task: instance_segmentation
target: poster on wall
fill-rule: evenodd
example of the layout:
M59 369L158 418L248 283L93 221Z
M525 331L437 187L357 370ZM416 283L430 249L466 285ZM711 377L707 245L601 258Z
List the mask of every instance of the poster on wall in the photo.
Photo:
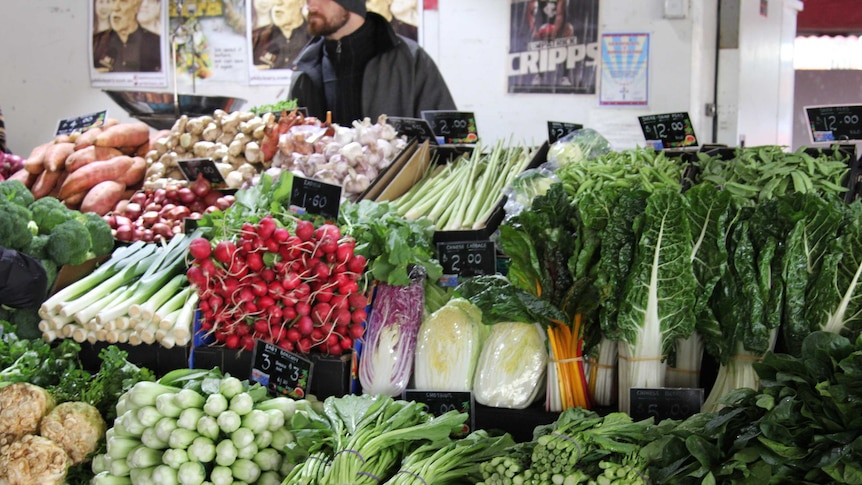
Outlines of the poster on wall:
M598 20L599 0L511 0L510 13L510 42L507 71L509 93L521 93L596 94L596 73L599 57Z
M649 33L620 33L618 34L603 34L601 41L601 58L600 105L629 106L640 106L648 104Z
M291 65L308 42L313 37L308 29L308 13L305 0L248 0L246 12L246 49L250 53L248 66L249 85L289 85L292 74ZM366 7L369 11L377 13L390 22L395 32L413 40L418 40L419 9L417 0L367 0Z
M247 55L245 47L246 31L245 0L186 0L181 2L170 0L170 33L175 45L171 46L175 53L178 83L188 91L195 92L198 87L221 83L247 84L247 74L246 69Z
M92 87L109 88L157 88L167 86L167 75L169 63L169 56L166 39L167 0L91 0L89 12L89 29L90 39L88 51L90 78Z

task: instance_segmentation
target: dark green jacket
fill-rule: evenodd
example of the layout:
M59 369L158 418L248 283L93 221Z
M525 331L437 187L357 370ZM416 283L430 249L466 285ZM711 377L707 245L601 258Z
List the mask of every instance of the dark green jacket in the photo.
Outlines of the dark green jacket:
M365 65L362 87L362 115L375 120L381 115L419 118L422 110L455 110L456 106L449 90L433 59L415 41L396 34L389 23L381 16L369 11L365 20L372 23L378 36L377 43L384 48ZM319 36L311 39L292 65L294 71L289 97L297 99L297 105L308 109L309 115L324 119L327 109L323 86L323 72L324 38Z

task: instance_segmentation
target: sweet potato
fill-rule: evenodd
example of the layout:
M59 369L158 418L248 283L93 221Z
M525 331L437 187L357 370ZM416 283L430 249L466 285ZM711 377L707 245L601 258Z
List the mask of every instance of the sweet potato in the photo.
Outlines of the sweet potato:
M75 149L80 150L89 146L93 145L95 141L97 136L104 130L100 127L94 127L89 129L83 133L76 139L75 144Z
M96 137L94 144L98 146L123 147L137 147L149 140L150 128L146 123L140 122L131 122L129 123L122 123L103 129L101 133Z
M111 180L107 180L97 184L88 190L81 203L80 208L80 212L94 212L101 216L112 210L124 195L125 185L119 182Z
M65 167L66 158L74 152L74 143L70 142L62 142L51 145L45 152L45 168L49 171L59 171Z
M73 142L73 139L71 134L61 134L55 136L54 140L53 140L55 144L62 143Z
M58 180L54 184L53 190L46 195L49 197L58 198L60 190L68 175L70 173L66 171L60 171Z
M72 172L92 162L108 160L116 156L123 155L118 149L111 147L99 147L92 145L75 151L66 158L65 163L65 170Z
M53 190L55 185L59 179L62 172L60 171L54 171L46 170L41 173L33 184L30 189L34 199L39 199L48 195Z
M35 147L27 158L24 163L24 169L29 173L38 175L40 173L45 169L45 154L49 147L53 145L53 142L48 142Z
M93 162L82 167L75 171L70 173L60 190L60 199L65 199L75 193L87 190L99 183L108 180L116 180L131 168L134 162L131 157L120 155L109 160Z
M116 180L128 187L135 187L140 185L143 181L145 177L147 166L147 162L145 158L138 156L134 156L131 168L117 179Z
M88 191L84 190L77 193L72 194L66 197L61 199L64 204L67 207L71 209L79 209L82 202Z
M24 169L22 169L17 171L8 177L7 180L18 180L22 182L27 188L31 188L33 184L39 175L31 173Z

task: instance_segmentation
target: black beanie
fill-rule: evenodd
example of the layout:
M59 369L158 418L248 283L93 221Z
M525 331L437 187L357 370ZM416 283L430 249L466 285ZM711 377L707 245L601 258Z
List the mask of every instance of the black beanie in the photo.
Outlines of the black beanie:
M363 19L366 15L366 7L365 0L335 0L335 2L341 5L346 9L355 13L363 17Z

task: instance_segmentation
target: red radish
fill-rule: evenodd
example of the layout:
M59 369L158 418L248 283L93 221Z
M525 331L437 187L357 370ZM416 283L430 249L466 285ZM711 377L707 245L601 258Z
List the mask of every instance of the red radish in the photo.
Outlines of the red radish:
M360 324L354 324L348 327L349 336L354 339L361 339L364 334L364 327Z
M253 351L255 347L255 341L254 337L250 335L245 335L241 340L241 345L244 351Z
M360 324L365 322L367 318L366 312L364 308L358 308L352 312L352 316L351 321L355 324Z
M341 237L340 229L335 224L325 223L318 227L314 232L315 238L321 241L326 239L330 239L334 241L338 241Z
M251 271L260 272L264 267L264 262L261 253L257 252L250 252L247 256L245 261Z
M312 319L309 316L305 315L304 316L300 316L295 325L295 328L304 336L312 335L311 334L314 328Z
M361 255L356 255L349 259L347 265L348 270L354 273L361 273L365 271L366 266L367 262L365 257Z
M216 246L214 250L213 255L218 262L225 264L230 264L236 252L236 247L234 243L228 240L221 240Z
M278 228L273 231L272 238L280 244L282 244L286 242L290 236L290 234L288 230L284 228Z
M315 229L313 223L310 221L305 220L301 220L296 223L295 233L298 238L302 241L310 241L314 237L315 233Z
M293 352L295 350L295 346L293 342L285 339L278 341L278 346L283 349L289 352Z
M230 349L238 349L240 346L240 336L234 333L226 335L224 342L226 347Z
M267 295L263 295L258 297L257 304L260 309L266 311L275 305L275 300L271 297Z
M201 288L206 286L207 279L200 267L196 266L192 266L187 270L186 275L188 279L191 284Z
M198 237L191 241L189 247L189 254L196 260L202 260L210 257L212 253L212 247L210 241L202 237Z
M308 353L312 346L312 342L308 337L304 337L297 342L296 347L297 350L302 353Z
M301 300L296 303L294 307L298 315L305 316L309 315L311 311L311 307L309 303L305 300Z
M331 305L325 302L321 302L314 305L312 309L311 314L312 320L316 323L321 324L325 322L329 319L331 311Z
M273 217L268 215L260 220L258 223L257 231L257 235L263 240L269 239L277 228L277 225Z
M263 319L259 319L254 322L253 327L254 332L260 334L265 334L263 335L269 334L270 326L268 322Z
M302 337L302 336L298 329L294 328L289 328L286 332L286 339L294 343L299 341Z

